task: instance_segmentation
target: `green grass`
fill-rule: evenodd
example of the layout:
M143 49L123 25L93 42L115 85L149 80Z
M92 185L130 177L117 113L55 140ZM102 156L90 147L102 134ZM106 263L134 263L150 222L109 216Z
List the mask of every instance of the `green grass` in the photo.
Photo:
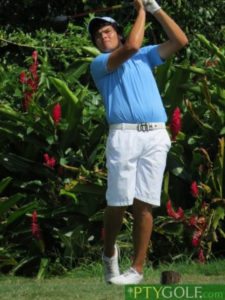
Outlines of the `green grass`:
M100 264L95 263L95 264L86 265L73 270L65 276L52 278L41 280L31 279L11 276L0 276L0 299L3 300L55 300L73 300L77 299L82 300L124 300L124 287L109 285L105 284L102 277L102 270ZM144 284L156 284L160 283L160 275L162 271L169 270L177 271L181 273L181 284L200 284L211 283L224 284L225 280L225 260L215 260L204 265L191 262L175 263L174 264L162 265L155 269L151 268L145 268L145 279ZM126 268L127 262L122 265Z

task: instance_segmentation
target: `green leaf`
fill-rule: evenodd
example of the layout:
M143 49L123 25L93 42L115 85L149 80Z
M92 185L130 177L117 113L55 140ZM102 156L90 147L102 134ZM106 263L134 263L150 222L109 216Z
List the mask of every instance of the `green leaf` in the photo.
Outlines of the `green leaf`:
M77 63L72 64L69 69L65 74L65 77L68 83L69 82L74 83L74 81L79 79L82 75L86 73L89 67L89 63L83 62L84 63L79 63L75 62Z
M2 215L15 205L16 203L25 197L25 195L21 194L16 194L14 195L0 203L0 215Z
M104 195L105 193L105 187L103 187L93 184L77 184L74 188L73 190L74 192L85 193L99 195Z
M180 106L183 100L183 98L185 91L180 87L185 83L186 83L189 78L190 75L189 74L185 69L177 69L171 76L167 90L165 92L163 99L166 105L167 105L170 107L169 111L172 111L175 107Z
M176 176L185 180L188 181L190 180L190 175L187 171L183 161L182 160L182 153L178 153L172 151L174 150L172 148L171 150L168 154L167 167L170 172Z
M39 280L45 278L47 274L47 270L49 263L49 259L45 258L42 258L40 264L39 270L37 275L37 279Z
M163 94L166 90L166 86L167 88L169 78L171 73L172 60L170 58L167 62L161 65L157 68L155 72L155 76L160 93Z
M63 149L68 148L68 145L69 146L73 145L75 140L77 139L79 132L79 126L82 115L83 104L82 104L81 100L77 98L75 94L71 91L65 82L59 79L50 77L50 79L58 91L63 97L63 115L69 125L67 129L65 130L63 135L61 139L60 140L60 144Z
M220 135L225 135L225 127L223 127L220 132Z
M63 81L57 78L50 77L50 81L52 82L59 92L65 99L69 101L75 105L80 101L77 98L68 87L66 83Z
M8 105L4 104L1 104L0 107L0 116L1 116L8 119L13 121L17 121L28 125L29 124L29 120L26 119L21 113L16 111Z
M53 145L56 141L56 136L52 135L49 135L49 137L48 135L46 139L49 145Z
M176 176L178 176L182 174L184 170L184 168L180 167L176 167L178 168L174 168L170 171Z
M11 271L10 274L13 275L21 268L24 267L24 266L32 261L38 257L35 256L31 256L23 258Z
M35 202L31 202L33 203L30 203L21 207L14 212L10 214L10 215L6 221L7 223L7 225L9 225L17 220L26 214L29 213L33 212L37 207L37 203Z
M21 184L21 188L26 188L31 186L35 186L35 188L40 187L44 186L43 185L43 182L40 180L31 180L33 181L24 182Z
M60 195L63 195L73 199L75 204L77 204L79 202L75 194L71 192L66 191L65 189L61 189L60 191Z
M55 178L55 174L50 169L46 167L42 164L38 163L37 162L26 158L15 154L13 153L3 154L5 153L0 153L0 164L4 166L5 168L11 172L26 174L30 172L51 178Z
M2 179L0 183L0 195L3 191L9 184L12 180L14 178L10 177L5 177L7 178Z
M89 54L94 57L100 54L100 52L96 47L84 46L81 48L85 53Z
M196 35L197 37L206 48L210 50L213 55L217 55L221 60L224 66L225 66L225 56L223 52L221 51L220 50L216 45L208 40L207 40L205 36L201 34L198 34Z
M223 220L225 215L225 211L224 207L218 207L215 211L212 225L214 229L217 229L218 225L220 220Z

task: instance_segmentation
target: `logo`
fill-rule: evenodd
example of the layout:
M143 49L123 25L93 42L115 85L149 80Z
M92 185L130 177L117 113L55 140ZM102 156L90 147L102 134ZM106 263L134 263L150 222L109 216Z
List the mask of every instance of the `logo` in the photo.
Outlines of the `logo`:
M204 285L199 284L197 285L129 285L125 286L125 300L185 300L225 300L225 285L208 285L210 284Z

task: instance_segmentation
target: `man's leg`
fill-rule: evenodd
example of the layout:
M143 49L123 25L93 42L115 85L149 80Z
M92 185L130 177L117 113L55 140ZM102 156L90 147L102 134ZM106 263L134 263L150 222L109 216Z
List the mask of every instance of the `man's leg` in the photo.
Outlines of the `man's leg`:
M140 283L143 279L143 267L145 260L151 234L152 230L152 225L153 223L151 209L151 205L140 201L135 198L133 205L134 226L133 229L134 251L134 258L133 263L131 268L122 274L118 276L111 278L110 282L114 284L121 285L132 284L136 284Z
M147 252L151 235L152 231L153 224L152 207L150 204L135 199L134 201L133 208L133 214L134 220L133 231L134 253L134 257L132 267L138 271L139 273L143 273L143 268L146 257Z
M114 248L116 238L121 228L123 220L124 213L126 209L126 207L121 207L107 206L104 216L104 229L105 233L104 240L104 255L107 257L112 257L114 254L115 249Z
M108 206L105 211L104 220L104 227L105 231L104 242L104 252L102 256L102 257L104 272L105 281L109 283L111 282L113 278L118 277L120 273L119 267L118 260L119 255L117 246L115 246L117 234L118 234L121 228L123 217L126 207L118 207Z

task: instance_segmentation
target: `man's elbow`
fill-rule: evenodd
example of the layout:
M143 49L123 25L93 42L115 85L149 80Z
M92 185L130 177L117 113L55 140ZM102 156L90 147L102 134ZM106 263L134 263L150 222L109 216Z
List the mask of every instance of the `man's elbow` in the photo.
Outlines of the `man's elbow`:
M183 47L187 46L189 42L189 41L186 35L185 35L183 39Z
M134 54L139 51L139 50L141 46L138 42L137 44L135 41L130 42L132 41L127 41L124 46L125 47L127 52Z
M185 34L183 37L179 39L178 46L178 50L188 45L189 42L187 37Z

